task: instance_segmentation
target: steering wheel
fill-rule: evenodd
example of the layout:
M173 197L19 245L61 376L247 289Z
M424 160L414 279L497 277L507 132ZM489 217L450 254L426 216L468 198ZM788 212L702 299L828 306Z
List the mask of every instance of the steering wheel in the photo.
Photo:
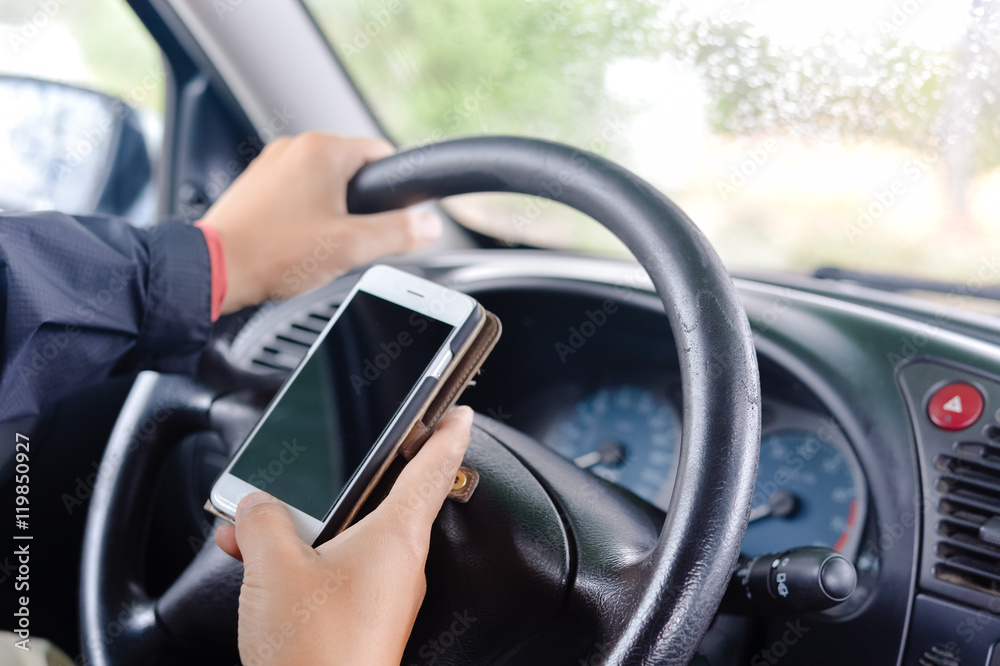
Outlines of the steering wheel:
M676 481L666 515L580 469L517 431L477 414L466 464L481 471L480 485L469 504L446 503L435 525L427 568L428 594L413 631L403 664L432 657L439 664L515 662L532 663L688 664L713 619L738 556L748 520L759 452L761 387L749 324L728 274L706 238L674 203L631 172L594 154L555 143L512 136L456 139L403 152L363 167L348 187L348 206L353 213L372 213L453 195L478 192L506 192L536 195L564 203L600 221L623 241L652 279L668 317L679 359L683 398L683 434ZM89 508L82 560L81 637L84 657L91 664L151 663L197 649L234 650L237 600L242 568L208 540L179 579L158 599L144 591L141 565L156 472L169 451L185 434L211 428L234 394L184 378L143 372L136 380L109 441Z

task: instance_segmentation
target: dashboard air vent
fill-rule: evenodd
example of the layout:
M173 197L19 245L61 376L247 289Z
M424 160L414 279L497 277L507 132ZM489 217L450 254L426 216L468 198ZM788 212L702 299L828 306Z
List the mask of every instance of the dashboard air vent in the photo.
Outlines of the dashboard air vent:
M933 573L940 580L994 595L1000 596L1000 448L984 442L962 442L955 443L954 453L937 455L935 467L940 474L936 481L937 490L940 494L938 509L940 520L937 526L936 562Z
M318 305L308 310L304 310L286 324L277 329L263 339L262 343L250 360L251 365L257 370L291 372L305 355L309 348L316 340L337 309L337 304L332 304L324 308Z

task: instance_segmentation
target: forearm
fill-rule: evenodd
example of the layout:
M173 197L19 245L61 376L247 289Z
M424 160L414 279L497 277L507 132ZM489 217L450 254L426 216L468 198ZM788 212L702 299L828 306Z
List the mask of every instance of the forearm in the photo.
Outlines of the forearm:
M139 230L118 219L102 217L75 217L54 213L37 213L0 216L0 290L3 296L3 372L0 381L0 421L38 412L44 405L112 375L130 373L143 368L188 371L209 339L210 325L211 270L208 249L201 231L180 223L167 223Z

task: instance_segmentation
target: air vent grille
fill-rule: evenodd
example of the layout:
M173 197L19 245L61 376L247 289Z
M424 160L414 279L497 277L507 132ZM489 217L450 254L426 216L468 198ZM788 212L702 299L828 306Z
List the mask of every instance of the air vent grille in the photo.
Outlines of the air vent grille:
M940 495L938 510L940 517L936 530L939 539L936 544L934 574L939 580L995 595L1000 596L1000 449L984 442L963 442L954 444L954 453L942 454L935 459L935 467L941 474L936 481L936 489Z
M302 359L310 347L316 340L337 309L338 304L331 304L325 307L315 307L304 311L266 337L258 350L250 360L251 365L258 370L291 372Z

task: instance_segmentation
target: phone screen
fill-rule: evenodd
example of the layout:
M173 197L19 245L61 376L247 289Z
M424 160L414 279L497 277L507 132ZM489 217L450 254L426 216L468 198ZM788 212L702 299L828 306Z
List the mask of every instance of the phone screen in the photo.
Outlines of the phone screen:
M286 388L231 467L230 473L322 522L350 478L387 427L451 333L453 326L361 290L346 305L326 336Z

